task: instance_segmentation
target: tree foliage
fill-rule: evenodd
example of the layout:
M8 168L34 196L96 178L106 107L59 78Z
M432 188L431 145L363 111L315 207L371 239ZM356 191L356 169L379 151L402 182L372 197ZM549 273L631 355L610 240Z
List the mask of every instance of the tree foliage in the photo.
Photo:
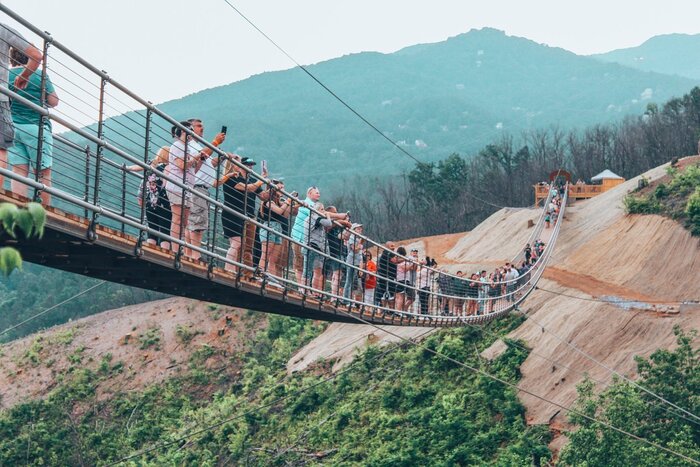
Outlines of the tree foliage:
M693 235L700 235L700 164L687 166L683 171L671 166L668 170L670 180L666 183L659 183L652 192L645 194L631 193L624 198L624 205L628 214L662 214L682 222Z
M696 153L700 126L700 86L682 97L672 99L661 106L649 104L645 113L636 117L629 116L620 122L594 125L581 130L573 129L565 131L558 127L525 130L518 139L505 133L477 152L466 156L453 154L437 162L417 163L402 181L399 177L374 179L368 184L364 178L348 185L343 194L333 201L343 209L350 209L369 234L381 240L424 236L470 230L502 206L529 206L534 202L533 185L547 179L550 172L562 168L573 174L573 178L586 180L607 168L628 179L671 160ZM631 212L660 212L655 199L626 201ZM673 190L690 194L696 176L686 170L688 174L674 182ZM686 213L691 222L689 229L698 229L691 219L699 219L694 203Z
M513 390L410 345L393 350L371 347L348 370L327 383L320 383L327 375L320 369L286 377L285 363L298 348L323 329L310 321L271 316L269 327L258 334L245 355L228 355L232 365L244 364L240 374L211 370L207 362L213 352L195 352L190 359L191 373L150 387L143 392L119 393L107 400L95 397L95 386L107 381L112 371L119 371L119 363L109 361L96 370L87 365L78 365L66 373L65 379L46 400L23 403L0 413L0 464L14 465L18 463L75 465L109 463L134 452L183 437L197 428L218 424L208 432L154 451L136 460L136 464L157 465L282 465L327 464L338 465L524 465L547 461L551 455L547 446L550 436L546 427L526 427L523 408ZM513 346L491 363L481 360L478 353L495 340L472 328L435 332L424 344L515 383L520 377L518 369L528 352ZM519 323L517 318L489 325L495 334L505 334ZM215 386L221 389L211 398L201 398L199 388Z
M24 208L19 208L15 205L10 203L0 203L0 237L5 236L15 239L19 236L26 238L42 238L46 219L46 214L43 208L40 204L31 202ZM7 278L14 270L22 268L22 259L20 253L15 249L11 247L0 248L0 270Z
M694 459L700 459L700 426L683 418L651 395L628 383L617 380L611 387L599 394L594 391L593 382L589 380L579 385L577 409L588 417L594 417L631 433ZM660 466L686 466L694 464L594 422L579 415L572 415L571 420L577 427L569 434L570 442L562 452L560 460L561 465ZM693 414L700 413L700 351L694 348L695 331L687 334L676 328L677 348L673 350L657 350L648 359L638 358L639 384Z

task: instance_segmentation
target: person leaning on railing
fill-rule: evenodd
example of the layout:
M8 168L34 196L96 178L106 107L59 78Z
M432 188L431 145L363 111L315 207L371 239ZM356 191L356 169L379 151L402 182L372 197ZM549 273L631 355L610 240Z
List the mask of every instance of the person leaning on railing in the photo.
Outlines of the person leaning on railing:
M170 236L171 232L172 218L171 204L165 187L166 183L160 176L149 170L147 170L145 178L147 182L152 174L156 175L156 180L162 188L161 199L159 202L160 206L157 212L148 217L148 210L146 211L147 219L151 228L165 235ZM149 162L149 166L162 172L167 176L169 172L167 168L168 167L170 146L163 146L157 151L155 159ZM162 249L171 250L171 244L169 240L158 237L153 239L151 234L147 237L153 241L147 243L157 243ZM144 171L143 167L139 165L126 166L126 170L134 172ZM139 191L138 197L139 207L143 202L143 196L149 194L143 192L143 181Z
M416 285L419 289L418 293L420 305L420 314L428 314L429 306L430 290L433 280L433 272L431 268L433 267L433 261L428 256L425 259L421 261L416 276Z
M340 282L342 271L342 263L344 260L343 249L343 238L345 229L351 228L352 224L349 220L349 215L345 212L345 218L339 219L335 219L333 227L326 233L327 237L328 247L331 258L327 263L327 268L331 274L331 294L336 295L341 295L340 290ZM334 206L328 206L325 211L333 215L338 214L338 209Z
M374 298L377 281L376 270L377 272L377 266L373 259L372 254L368 249L364 251L362 266L363 272L360 273L360 277L363 282L363 303L370 305L374 305Z
M14 173L26 177L38 170L39 180L47 186L51 186L51 176L53 145L52 127L50 119L44 118L42 135L41 168L36 168L40 128L42 121L41 115L32 109L13 99L11 103L12 119L15 131L15 137L14 146L9 149L8 159ZM58 105L59 99L48 74L45 80L45 100L42 104L42 72L36 71L30 75L26 89L19 89L15 84L16 79L23 74L29 62L29 57L15 47L10 50L10 60L12 67L9 76L10 90L17 93L36 105L53 108ZM26 197L28 186L18 181L12 180L11 185L13 193ZM49 193L42 191L41 196L43 205L49 205L51 198Z
M148 173L146 180L145 188L142 181L138 191L137 196L139 206L143 206L145 201L145 213L147 222L150 229L156 232L166 235L170 235L171 213L170 205L167 193L165 189L163 180L155 173ZM153 245L158 245L162 248L166 249L170 249L170 242L166 240L154 233L149 232L147 235L147 243ZM161 164L160 169L165 168Z
M310 286L315 289L322 291L324 287L323 267L326 257L319 253L328 254L326 230L331 228L333 224L331 213L325 212L323 204L318 201L315 205L315 211L311 211L308 219L309 225L309 232L307 240L308 247L306 251L304 274L305 274L305 284ZM313 291L312 295L318 298L320 297L319 292ZM302 293L308 293L307 290L302 288Z
M303 283L305 275L305 254L302 250L301 245L306 245L308 240L310 207L313 207L320 199L320 190L315 186L310 186L306 192L306 197L297 212L291 231L291 238L296 242L292 243L293 263L293 267L296 278L296 282L299 284Z
M23 90L27 88L31 76L38 68L43 58L43 53L12 28L0 22L0 86L8 89L10 47L14 48L24 53L29 59L22 72L16 76L13 83L16 90ZM14 145L15 131L12 122L11 110L9 96L0 93L0 168L7 169L7 150ZM4 176L0 174L0 189L4 189Z
M416 268L416 264L402 258L406 257L407 253L404 247L400 246L397 250L397 255L399 255L398 262L396 266L396 283L397 281L395 296L395 309L398 311L407 311L407 304L406 300L408 289L411 285L410 280L410 273Z
M166 182L166 188L171 205L172 212L171 235L175 238L185 240L185 233L183 229L187 226L192 202L192 195L191 190L194 185L196 169L201 162L198 149L192 142L192 138L182 127L191 130L192 124L187 121L182 121L179 126L175 126L172 131L177 140L169 148L169 159L167 170L170 177L187 186L190 190L184 190L178 185L170 181ZM178 252L181 246L177 244L172 244L173 251Z
M187 243L197 247L201 247L203 236L209 226L209 203L205 197L209 197L209 190L213 185L216 179L216 169L221 161L220 152L213 157L213 149L209 147L204 147L194 138L190 143L198 152L198 162L195 168L194 194L193 195L189 221L186 225L185 239ZM192 131L201 138L204 132L204 126L202 120L196 118L188 119L192 126ZM210 144L215 147L220 146L226 138L226 133L218 133ZM200 259L200 253L188 247L185 254L195 260Z
M357 269L351 266L359 267L362 262L364 246L364 241L360 236L363 232L363 225L358 223L352 224L348 232L347 245L348 252L345 260L347 264L345 269L345 283L343 293L343 298L348 299L355 298L352 293L357 282Z
M221 216L224 237L228 239L229 245L227 252L227 260L240 262L243 248L243 238L247 224L251 224L245 218L251 219L255 218L255 208L254 199L262 189L263 181L259 180L251 183L248 176L254 161L246 157L242 158L231 153L230 158L239 162L243 167L228 160L220 178L215 182L215 186L223 185L224 205L234 211L224 210ZM226 271L237 272L238 268L228 262L224 265ZM252 267L252 241L251 248L248 255L243 258L251 264L245 263ZM253 277L252 271L246 270L243 274L247 277ZM253 213L249 213L248 203L252 204ZM268 176L265 171L262 176ZM253 203L249 203L252 197Z
M278 180L272 180L267 199L261 203L259 214L259 221L268 228L261 228L260 234L262 254L258 265L261 270L266 271L277 277L282 277L283 270L280 266L279 262L279 258L282 253L282 245L283 223L289 216L291 209L291 199L287 198L283 198L281 190L284 190L284 183Z

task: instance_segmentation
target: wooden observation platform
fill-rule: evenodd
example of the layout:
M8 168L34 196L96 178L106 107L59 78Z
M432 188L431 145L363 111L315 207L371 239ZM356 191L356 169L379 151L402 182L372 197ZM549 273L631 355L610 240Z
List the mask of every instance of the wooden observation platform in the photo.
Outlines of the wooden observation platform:
M607 191L624 182L626 180L607 169L591 178L591 184L586 184L580 180L574 184L571 180L571 174L563 170L552 171L549 176L549 183L542 182L534 186L535 196L535 206L539 206L548 197L550 190L559 185L557 179L564 180L569 183L568 198L573 200L582 199L589 199Z

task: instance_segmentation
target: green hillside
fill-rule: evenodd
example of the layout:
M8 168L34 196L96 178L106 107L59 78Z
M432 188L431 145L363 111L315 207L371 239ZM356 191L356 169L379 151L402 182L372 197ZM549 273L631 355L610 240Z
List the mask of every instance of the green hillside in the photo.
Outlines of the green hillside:
M685 34L670 34L652 37L640 46L616 50L606 53L592 56L604 62L613 62L641 70L680 76L695 79L700 79L700 64L695 59L700 53L700 34L691 35Z
M663 101L688 91L698 80L642 72L615 64L608 64L491 29L482 29L469 32L438 43L412 46L391 54L368 52L350 55L309 66L309 70L373 122L384 132L424 161L435 161L453 153L472 154L504 132L517 134L524 129L557 125L568 128L619 120L626 114L641 114L650 100ZM204 119L209 138L225 123L231 135L223 148L261 159L268 159L274 175L284 174L295 189L313 183L332 189L358 173L396 174L411 166L412 161L381 138L330 96L299 69L264 73L239 82L199 92L161 105L162 110L178 118L197 116ZM116 131L124 132L120 125L110 121L106 135L119 139ZM133 123L121 116L120 123L133 128Z

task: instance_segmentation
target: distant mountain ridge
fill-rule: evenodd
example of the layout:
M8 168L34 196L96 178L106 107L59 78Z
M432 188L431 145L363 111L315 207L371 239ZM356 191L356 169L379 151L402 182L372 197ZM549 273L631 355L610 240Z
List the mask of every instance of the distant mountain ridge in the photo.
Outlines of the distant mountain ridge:
M700 64L696 57L700 56L700 34L668 34L652 37L639 46L615 50L602 54L593 55L594 58L607 62L613 62L641 70L680 76L695 79L700 79Z
M567 128L617 120L628 114L641 114L650 100L660 102L687 92L698 80L647 73L547 46L490 28L468 32L437 43L414 45L390 54L367 52L353 54L308 66L309 70L390 137L423 161L435 161L453 153L470 154L497 138L505 131L516 135L525 129L557 125ZM300 191L309 184L335 188L359 174L399 174L414 162L382 139L329 95L300 70L296 69L264 73L235 83L206 90L160 105L161 109L177 118L199 117L204 120L209 138L224 124L229 127L229 138L223 147L259 159L268 159L273 175L285 175L289 184ZM125 116L117 117L125 126L133 126Z

